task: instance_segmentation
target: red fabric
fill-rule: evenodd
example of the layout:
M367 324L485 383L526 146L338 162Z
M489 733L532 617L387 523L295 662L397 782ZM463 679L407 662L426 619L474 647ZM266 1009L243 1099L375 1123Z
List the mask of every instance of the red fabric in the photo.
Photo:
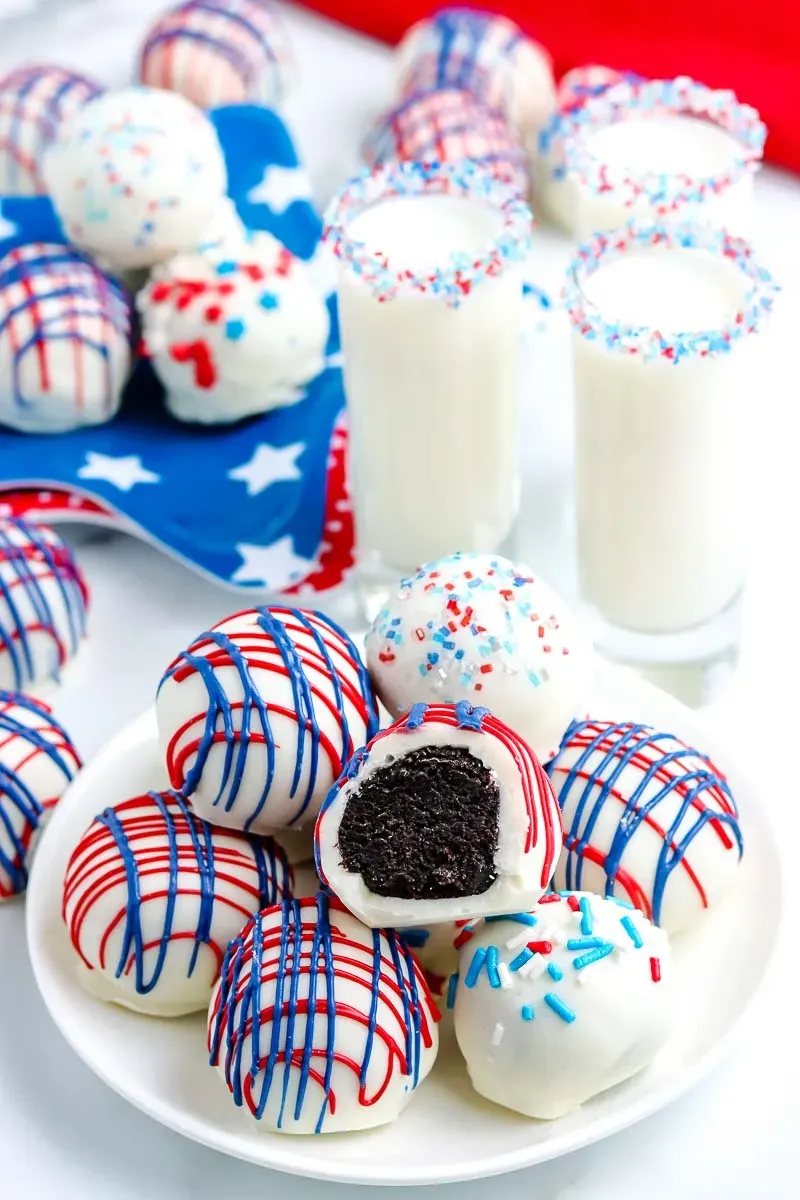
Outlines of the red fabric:
M769 130L765 157L775 163L800 171L800 7L794 0L553 0L482 0L474 6L509 16L553 55L557 78L571 68L594 63L634 71L652 78L670 78L682 73L713 87L731 87L740 99L757 107ZM394 45L414 21L443 6L440 0L308 0L305 6Z

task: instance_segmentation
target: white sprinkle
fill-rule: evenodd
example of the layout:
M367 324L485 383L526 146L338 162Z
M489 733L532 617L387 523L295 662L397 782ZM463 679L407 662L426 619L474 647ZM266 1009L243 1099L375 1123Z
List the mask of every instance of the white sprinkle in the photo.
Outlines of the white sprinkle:
M513 936L506 941L505 948L511 951L519 949L530 941L532 936L530 927L526 927L523 931Z
M491 1040L491 1045L494 1047L498 1047L502 1041L504 1033L504 1029L503 1025L498 1023L495 1026Z
M501 983L501 988L507 990L512 988L513 982L508 966L505 962L500 962L497 967L498 973Z
M520 967L518 974L522 977L529 978L533 980L538 978L546 972L548 961L547 957L540 954L536 954Z

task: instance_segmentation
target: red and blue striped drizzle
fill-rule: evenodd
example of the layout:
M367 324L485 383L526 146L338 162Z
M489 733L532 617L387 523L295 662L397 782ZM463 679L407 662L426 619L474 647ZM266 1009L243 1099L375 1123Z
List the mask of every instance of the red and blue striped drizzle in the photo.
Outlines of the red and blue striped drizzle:
M0 690L0 740L21 738L36 754L44 753L63 775L66 784L72 779L82 764L66 732L53 718L47 706L27 696ZM0 844L0 871L8 876L11 894L18 894L26 889L28 877L26 859L28 852L27 836L39 827L45 810L39 799L24 782L18 773L3 763L0 756L0 824L11 844L11 853L7 854ZM35 728L21 720L9 710L12 706L47 720L47 728ZM21 815L25 823L22 831L18 833L13 828L9 808L14 809ZM61 736L61 745L46 735L54 730Z
M661 755L641 770L641 779L627 798L603 866L606 876L605 896L614 897L624 855L638 829L652 817L661 802L677 792L681 799L674 818L664 833L663 844L658 858L650 903L653 922L659 925L665 890L674 869L687 864L686 855L694 839L710 822L727 848L735 845L741 858L743 842L735 801L725 778L717 770L709 758L686 746L671 734L659 732L644 724L620 723L574 722L566 732L559 754L546 768L552 779L563 754L581 733L588 733L590 739L565 776L556 794L560 805L575 785L584 785L569 829L564 831L566 888L582 891L583 863L595 828L614 786L629 765L637 769L636 756L646 747L656 747L661 740L678 741L679 747ZM688 754L706 764L694 770L674 770ZM665 770L670 777L643 803L646 789ZM697 816L679 841L675 841L680 827L691 809ZM702 793L715 790L723 800L720 806L704 803ZM586 768L597 751L603 755L594 771ZM690 873L705 907L706 899L700 881ZM606 740L611 745L603 752Z
M369 1013L358 1014L366 1019L366 1034L360 1063L336 1052L337 1021L347 1017L349 1008L337 1005L337 943L342 938L330 919L339 903L321 892L314 898L285 902L280 906L281 924L273 996L262 998L263 945L269 934L263 922L277 911L259 913L229 947L222 968L217 1005L209 1030L210 1063L217 1066L224 1048L225 1077L237 1107L246 1103L256 1119L261 1119L275 1086L282 1090L276 1124L279 1129L285 1125L288 1089L293 1070L300 1070L292 1120L300 1120L306 1102L309 1081L313 1078L324 1094L314 1131L320 1133L332 1102L333 1069L336 1062L358 1071L360 1104L367 1106L379 1099L390 1081L389 1074L375 1097L366 1097L366 1083L380 1022L379 1010L382 998L382 967L386 966L385 949L388 942L393 977L401 1003L400 1019L406 1038L401 1072L410 1078L412 1089L418 1085L423 1044L430 1047L431 1037L423 1012L423 1002L428 1005L432 1020L439 1019L412 955L393 931L364 930L364 936L371 939L372 961ZM320 1057L320 1049L313 1044L317 1017L325 1018L324 1072L312 1071L312 1057ZM270 1014L269 1046L264 1055L260 1039L263 1012ZM295 1042L297 1016L305 1017L303 1052ZM303 909L314 909L313 934L303 919ZM302 976L308 976L307 1000L298 998ZM251 1040L249 1061L245 1060L244 1049L248 1033ZM325 976L325 996L318 995L318 981ZM310 937L310 953L302 951ZM280 1081L277 1076L280 1065L283 1069Z
M0 599L7 608L10 621L8 627L0 623L0 656L7 653L11 664L15 687L20 689L37 682L29 629L15 599L15 584L20 585L36 620L37 632L46 634L55 648L55 659L51 674L56 679L67 659L75 654L85 633L88 592L70 551L61 543L54 545L48 542L42 529L20 518L8 518L0 521ZM44 587L51 578L61 598L67 621L67 639L63 639L56 626L56 620ZM37 561L48 569L37 575L31 564ZM16 529L24 539L21 544L14 540L12 533Z
M161 816L168 849L167 869L169 877L166 892L164 914L155 963L149 977L145 977L145 940L142 921L142 905L149 898L142 896L139 860L126 835L124 824L115 808L106 808L96 821L110 833L125 869L127 896L124 931L115 975L118 979L128 972L128 965L132 960L136 992L146 996L157 987L162 974L173 933L176 904L181 891L180 878L189 868L180 862L176 825L169 801L174 804L185 821L195 855L194 871L200 879L200 905L188 975L193 973L201 947L210 943L217 881L212 828L193 814L182 796L174 791L160 793L148 792ZM258 875L259 903L271 904L288 888L288 869L284 859L277 857L274 844L269 840L251 839L250 844Z
M172 664L161 681L182 675L187 668L198 673L203 681L209 700L202 734L193 763L186 775L181 790L189 797L198 787L221 720L225 743L221 779L213 804L223 803L226 813L234 808L240 792L251 740L251 723L255 715L266 754L264 785L255 807L243 825L246 832L263 811L275 779L277 747L270 720L270 701L263 698L251 671L251 664L235 640L246 633L229 635L217 628L201 636L193 646L211 643L222 650L237 671L242 689L241 730L234 729L230 699L217 674L216 664L202 652L194 653L191 646ZM298 728L297 747L290 797L294 798L298 792L306 756L305 734L309 734L311 761L306 788L298 809L286 824L296 824L307 810L313 797L320 756L321 731L316 716L312 687L294 641L281 616L298 624L311 635L328 676L341 729L343 762L353 753L354 747L341 680L333 658L315 621L342 641L342 650L349 655L357 674L359 697L363 702L366 731L368 739L378 730L378 716L367 671L353 642L337 624L319 612L267 607L258 609L257 626L272 639L291 686Z

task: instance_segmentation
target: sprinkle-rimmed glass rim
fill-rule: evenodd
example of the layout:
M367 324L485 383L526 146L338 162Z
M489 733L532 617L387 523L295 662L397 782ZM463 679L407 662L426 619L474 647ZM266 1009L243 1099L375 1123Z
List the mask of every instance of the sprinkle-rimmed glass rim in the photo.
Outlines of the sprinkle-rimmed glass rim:
M759 330L771 310L779 288L769 271L759 264L749 243L710 226L694 222L669 222L635 219L618 231L596 234L579 249L568 270L563 298L573 330L587 340L596 342L609 351L631 356L640 355L646 360L661 358L676 364L689 358L713 356L729 352L738 340ZM742 273L744 284L741 304L734 316L718 328L665 334L655 328L607 318L600 307L586 296L583 285L586 279L605 264L623 256L632 249L667 251L699 250L728 261Z
M458 306L483 279L499 276L508 266L523 261L530 251L533 217L529 206L514 187L497 179L484 168L466 161L453 163L390 162L373 170L366 169L350 181L334 198L326 212L324 238L340 261L347 264L368 287L378 301L388 301L402 294L440 297L452 306ZM492 210L500 218L500 229L484 250L476 255L462 252L451 253L442 267L416 272L394 264L388 255L372 249L351 235L350 228L354 219L376 204L398 198L437 195L473 200Z
M573 118L565 128L564 155L568 177L596 194L614 192L614 200L628 206L645 202L660 212L672 210L686 204L700 202L725 190L759 166L766 137L766 128L755 109L739 102L733 91L711 89L687 77L670 80L624 81L613 85L569 115ZM629 165L608 163L591 151L592 135L612 124L638 117L689 116L713 124L731 136L739 146L726 170L709 176L693 175L682 172L637 171Z

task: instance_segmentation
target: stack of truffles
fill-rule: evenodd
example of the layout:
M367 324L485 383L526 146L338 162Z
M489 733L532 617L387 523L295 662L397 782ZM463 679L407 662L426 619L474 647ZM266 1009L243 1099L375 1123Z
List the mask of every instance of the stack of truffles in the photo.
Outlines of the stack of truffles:
M396 1120L437 1063L439 1020L451 1020L473 1086L483 1097L534 1118L556 1118L645 1067L668 1038L674 1017L668 937L685 934L730 887L743 849L736 806L725 778L709 759L667 732L591 712L593 657L583 634L557 595L527 568L491 555L456 553L401 581L367 635L366 664L345 632L321 613L278 606L243 611L198 636L167 668L158 689L156 716L169 789L131 798L98 814L73 849L64 880L63 913L81 981L94 996L161 1019L207 1009L207 1054L235 1103L272 1131L307 1134L361 1130ZM313 856L318 878L300 864ZM390 716L381 724L376 695Z
M391 161L406 161L452 163L469 159L526 195L529 189L528 151L555 105L556 93L550 55L542 46L526 37L511 20L468 8L446 8L409 28L396 54L395 105L378 119L363 145L363 158L372 167Z
M330 323L328 309L306 266L268 233L253 234L245 228L228 196L227 168L214 123L203 109L222 104L279 104L288 89L292 63L278 12L262 0L191 0L161 17L147 36L139 60L137 86L110 91L76 73L49 64L20 69L0 81L0 195L49 195L69 245L31 242L0 257L0 423L26 433L60 433L113 420L139 353L148 356L166 391L166 407L180 420L205 424L229 423L301 400L303 386L322 371Z

